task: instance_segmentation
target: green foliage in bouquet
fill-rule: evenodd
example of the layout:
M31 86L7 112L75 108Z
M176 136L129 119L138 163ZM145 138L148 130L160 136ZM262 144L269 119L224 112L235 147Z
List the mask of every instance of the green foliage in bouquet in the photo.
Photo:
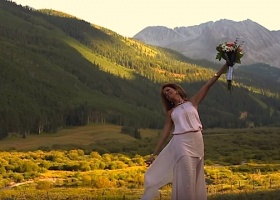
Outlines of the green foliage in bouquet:
M230 65L231 66L232 66L236 63L241 64L241 58L242 58L244 54L242 49L241 47L244 42L244 41L240 44L238 44L238 39L237 39L233 42L226 42L219 44L216 48L216 49L218 52L216 56L216 60L217 59L220 61L222 59L226 60Z
M244 42L243 40L240 45L239 43L238 45L238 39L237 39L233 42L226 42L219 44L216 48L216 49L218 52L216 56L216 60L217 58L220 62L221 59L227 60L226 61L228 65L228 69L223 72L224 73L228 72L227 73L227 87L230 92L232 91L232 85L233 71L233 67L235 64L236 63L241 64L241 58L242 58L244 54L242 49L241 46Z

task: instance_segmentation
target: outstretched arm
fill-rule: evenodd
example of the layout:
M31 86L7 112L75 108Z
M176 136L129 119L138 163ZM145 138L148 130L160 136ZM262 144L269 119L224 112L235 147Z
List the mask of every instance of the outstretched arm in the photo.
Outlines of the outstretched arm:
M198 106L205 97L209 90L212 85L218 80L221 75L225 70L228 66L228 65L226 62L215 75L203 85L197 93L188 100L197 108Z
M166 113L166 117L164 126L162 136L155 149L153 154L156 155L159 153L169 136L170 133L173 126L173 123L171 118L171 114L172 110L170 110Z

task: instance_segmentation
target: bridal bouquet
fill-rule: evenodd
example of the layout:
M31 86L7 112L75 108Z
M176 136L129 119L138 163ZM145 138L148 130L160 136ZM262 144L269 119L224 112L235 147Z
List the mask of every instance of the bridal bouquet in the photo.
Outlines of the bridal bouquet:
M228 90L232 91L232 81L233 67L235 63L241 64L241 58L244 56L243 51L241 47L243 45L244 41L242 41L239 45L239 42L237 38L234 42L226 42L219 44L216 48L216 49L218 52L216 56L216 60L217 59L220 61L222 59L226 60L229 66L229 67L227 71L227 76Z

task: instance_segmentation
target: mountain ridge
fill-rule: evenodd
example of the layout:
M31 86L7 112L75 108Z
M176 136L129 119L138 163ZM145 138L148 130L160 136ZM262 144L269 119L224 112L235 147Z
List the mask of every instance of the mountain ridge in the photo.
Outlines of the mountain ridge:
M195 59L205 59L216 63L215 56L215 47L220 43L228 41L233 41L237 38L245 42L243 46L245 54L241 61L243 65L261 63L268 64L272 66L280 68L280 59L278 55L280 54L280 31L270 31L259 24L249 19L238 22L232 20L222 19L214 22L210 21L198 25L186 27L177 27L173 29L170 29L166 27L150 26L145 28L135 35L133 38L148 44L169 48L177 51L188 57L191 57Z

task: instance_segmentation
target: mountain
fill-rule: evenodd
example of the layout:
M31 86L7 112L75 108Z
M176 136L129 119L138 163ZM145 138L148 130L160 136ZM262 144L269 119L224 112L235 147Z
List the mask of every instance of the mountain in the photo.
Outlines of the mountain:
M148 27L136 34L133 38L141 41L147 44L173 49L185 55L194 59L204 59L215 62L216 52L215 48L220 43L230 41L234 41L237 37L240 40L245 41L243 47L245 54L242 60L242 64L248 65L249 64L263 63L280 68L280 31L270 31L264 27L253 21L248 19L248 20L237 22L230 20L223 19L215 22L209 22L194 26L186 27L179 27L172 29L160 26Z
M164 120L164 115L160 100L159 88L163 83L170 82L180 83L187 90L187 94L192 95L210 78L221 65L204 60L196 60L185 56L173 50L149 45L131 38L127 38L107 29L59 11L51 10L36 10L28 6L22 7L10 1L0 0L0 126L0 140L10 135L19 134L24 138L29 134L52 133L60 129L71 126L81 126L91 123L109 123L123 126L125 130L134 130L138 128L161 128ZM273 72L263 63L236 69L233 95L226 90L224 76L215 84L200 107L201 118L205 128L220 127L234 128L245 127L252 122L257 126L279 126L280 116L279 85L280 70L276 68ZM266 78L261 77L266 73ZM251 68L255 69L253 74Z

